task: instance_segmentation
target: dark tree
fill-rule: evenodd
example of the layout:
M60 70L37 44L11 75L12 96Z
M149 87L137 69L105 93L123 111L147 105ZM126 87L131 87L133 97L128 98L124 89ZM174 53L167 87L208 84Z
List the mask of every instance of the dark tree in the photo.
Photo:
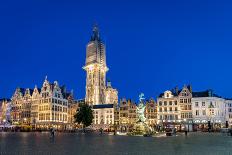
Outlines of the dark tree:
M74 115L75 121L76 122L80 124L81 122L83 125L83 129L86 129L84 128L92 124L93 118L93 112L90 106L86 104L81 104L80 107L79 111L76 111L78 112Z

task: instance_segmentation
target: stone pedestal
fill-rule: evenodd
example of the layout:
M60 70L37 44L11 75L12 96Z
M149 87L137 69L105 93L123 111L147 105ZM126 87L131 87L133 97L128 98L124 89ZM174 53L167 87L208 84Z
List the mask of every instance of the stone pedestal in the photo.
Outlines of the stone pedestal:
M148 135L152 133L151 129L150 128L146 123L142 122L138 122L134 124L133 131L128 134L131 135Z

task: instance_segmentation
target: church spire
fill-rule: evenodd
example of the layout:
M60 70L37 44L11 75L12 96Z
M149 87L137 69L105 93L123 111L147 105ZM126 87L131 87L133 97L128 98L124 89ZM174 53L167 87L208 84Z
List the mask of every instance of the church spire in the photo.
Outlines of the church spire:
M45 77L45 81L47 81L47 74Z
M93 32L91 37L91 41L96 41L94 40L100 41L100 38L99 29L97 25L98 24L94 24L93 28Z

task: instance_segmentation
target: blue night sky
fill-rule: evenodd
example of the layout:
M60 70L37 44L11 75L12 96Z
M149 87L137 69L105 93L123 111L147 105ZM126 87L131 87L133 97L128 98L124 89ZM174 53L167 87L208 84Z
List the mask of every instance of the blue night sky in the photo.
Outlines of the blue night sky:
M76 98L84 98L85 94L85 73L82 68L85 63L86 45L90 38L93 24L97 22L99 26L102 39L106 42L107 64L110 69L107 76L112 82L113 87L118 89L120 98L124 97L133 99L137 101L139 92L143 92L147 98L151 97L156 98L158 94L177 85L181 87L185 84L192 84L193 90L197 91L200 90L213 89L218 94L227 97L232 97L231 91L232 87L231 76L232 78L232 51L232 14L231 3L220 1L185 0L181 1L168 0L152 1L153 2L144 0L140 2L119 0L111 1L94 0L74 1L65 0L61 1L5 1L0 1L0 51L1 55L0 68L1 73L0 80L0 97L11 97L16 87L24 87L34 88L35 85L41 86L46 74L50 82L57 80L60 85L65 84L68 90L74 89Z

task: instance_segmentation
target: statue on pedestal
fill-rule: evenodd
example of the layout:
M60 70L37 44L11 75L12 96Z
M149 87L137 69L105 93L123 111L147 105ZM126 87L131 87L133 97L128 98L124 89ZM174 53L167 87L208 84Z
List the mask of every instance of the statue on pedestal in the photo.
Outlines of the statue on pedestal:
M138 121L133 125L133 131L128 134L131 135L151 135L151 131L150 127L146 124L146 119L144 115L145 110L146 106L144 103L145 97L144 99L144 95L142 92L139 96L139 103L137 107L136 108L136 112L138 117Z
M143 124L146 120L145 115L144 117L144 112L146 107L143 102L143 101L145 98L144 99L144 95L142 92L139 96L139 100L140 102L138 106L137 108L136 106L136 112L138 115L138 122L143 122Z

